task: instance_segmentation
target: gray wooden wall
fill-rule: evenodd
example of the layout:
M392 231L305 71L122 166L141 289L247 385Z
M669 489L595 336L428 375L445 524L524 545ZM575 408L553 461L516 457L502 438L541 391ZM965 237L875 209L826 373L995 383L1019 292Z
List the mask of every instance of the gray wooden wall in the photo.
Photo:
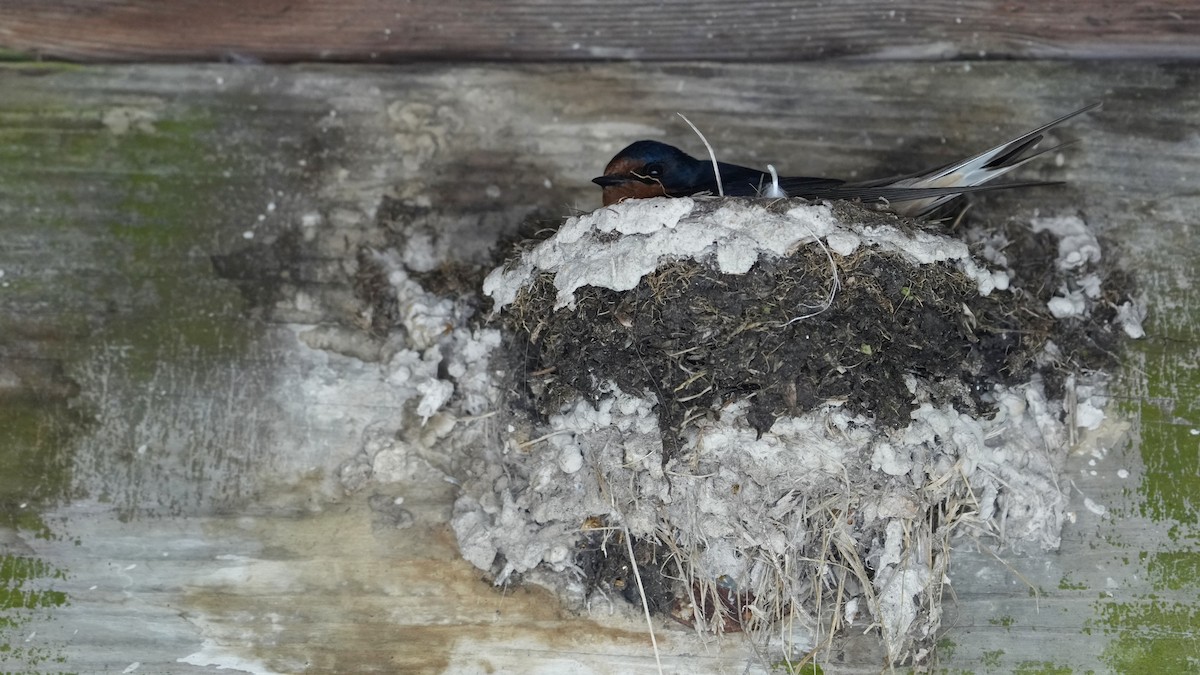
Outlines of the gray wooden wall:
M338 472L377 427L404 414L370 349L344 355L313 348L323 331L358 331L352 278L357 247L404 244L388 223L402 218L443 261L480 265L527 217L555 217L600 205L590 182L614 151L636 138L656 137L695 149L694 135L674 113L688 113L727 160L774 164L794 173L868 178L945 162L1097 99L1106 105L1063 129L1063 160L1029 167L1028 177L1068 181L1063 187L989 198L976 211L984 219L1081 214L1137 279L1149 301L1148 339L1131 345L1116 383L1117 417L1101 453L1072 455L1068 475L1075 515L1056 554L958 553L944 634L931 663L950 672L1184 672L1198 662L1200 453L1199 305L1200 145L1200 11L1193 2L734 3L160 2L0 2L0 128L0 560L0 671L210 673L221 664L249 672L654 672L644 626L603 606L578 618L535 589L493 589L458 556L446 524L455 489L414 464L411 477L375 493L342 494ZM735 637L711 644L665 623L658 634L669 672L766 672L771 666ZM880 672L880 653L870 637L851 638L821 660L826 672ZM407 518L375 507L403 496ZM182 61L176 64L96 64L105 61Z

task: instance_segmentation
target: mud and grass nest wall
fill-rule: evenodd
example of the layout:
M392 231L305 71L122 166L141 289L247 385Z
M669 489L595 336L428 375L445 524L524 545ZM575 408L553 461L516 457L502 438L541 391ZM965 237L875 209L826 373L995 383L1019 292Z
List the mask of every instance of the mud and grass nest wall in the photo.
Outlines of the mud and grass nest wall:
M750 631L790 658L808 653L849 625L876 627L891 661L920 659L939 622L952 538L969 538L995 548L1057 545L1067 498L1057 477L1079 424L1070 405L1080 390L1097 395L1083 404L1103 407L1103 382L1123 332L1136 333L1137 309L1122 275L1106 270L1085 224L1076 217L945 234L940 228L851 205L813 205L795 201L661 199L626 203L569 220L549 238L522 246L483 283L494 304L491 322L504 328L506 425L464 480L453 523L465 556L504 583L523 577L553 586L581 603L623 597L699 631ZM1082 309L1071 316L1056 316L1055 299L1077 300Z

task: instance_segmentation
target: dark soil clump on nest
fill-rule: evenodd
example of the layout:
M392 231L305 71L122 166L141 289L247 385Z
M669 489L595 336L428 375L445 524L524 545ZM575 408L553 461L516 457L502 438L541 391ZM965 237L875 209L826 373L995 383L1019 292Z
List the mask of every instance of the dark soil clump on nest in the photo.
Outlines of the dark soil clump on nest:
M634 559L630 561L624 532L608 529L600 530L592 529L578 543L574 561L588 583L586 591L589 597L598 589L619 593L627 602L640 605L643 592L651 614L667 614L676 599L672 580L662 570L668 557L662 545L650 539L633 539L631 543ZM637 564L637 576L633 570L633 564Z
M1102 263L1097 271L1101 278L1101 296L1090 306L1086 316L1060 319L1054 321L1047 336L1059 347L1060 363L1041 369L1047 396L1053 399L1063 399L1065 383L1071 373L1087 370L1109 369L1117 365L1125 335L1116 323L1118 307L1136 293L1134 277L1126 270ZM1011 243L1006 249L1007 256L1012 263L1011 273L1013 282L1027 298L1025 304L1042 310L1064 284L1064 275L1057 267L1057 238L1049 232L1033 232L1010 223L1003 231ZM1112 251L1114 247L1101 240L1103 251Z

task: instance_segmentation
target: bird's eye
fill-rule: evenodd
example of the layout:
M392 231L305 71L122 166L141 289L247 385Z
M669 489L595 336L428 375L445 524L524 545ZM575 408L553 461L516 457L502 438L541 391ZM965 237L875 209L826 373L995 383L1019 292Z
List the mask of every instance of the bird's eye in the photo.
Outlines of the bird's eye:
M644 166L645 175L651 178L661 178L663 174L663 168L661 164L657 163L652 163Z

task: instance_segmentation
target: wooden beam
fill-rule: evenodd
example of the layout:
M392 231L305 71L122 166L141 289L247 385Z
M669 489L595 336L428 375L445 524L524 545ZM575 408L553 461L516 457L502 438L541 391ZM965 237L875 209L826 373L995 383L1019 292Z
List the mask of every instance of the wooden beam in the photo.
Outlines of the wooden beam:
M1200 58L1200 7L1189 0L1080 0L970 0L930 3L913 0L882 4L874 0L776 2L772 1L683 0L649 3L639 0L574 3L528 0L505 3L373 0L265 0L251 4L232 0L158 2L154 0L8 0L0 10L0 47L26 54L77 61L151 61L224 60L238 62L472 60L659 60L786 61L841 57L877 59L1094 58Z

